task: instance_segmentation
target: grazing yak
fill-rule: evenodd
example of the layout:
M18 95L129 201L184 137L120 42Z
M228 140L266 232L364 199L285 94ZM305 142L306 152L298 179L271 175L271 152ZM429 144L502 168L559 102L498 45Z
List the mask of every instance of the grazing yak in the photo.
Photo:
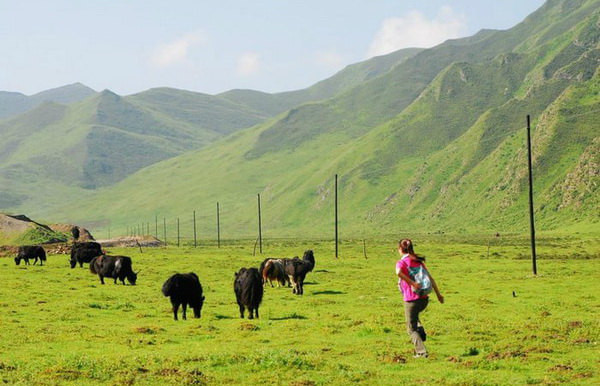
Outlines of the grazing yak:
M258 271L262 274L263 285L266 285L267 279L273 288L272 280L276 280L280 286L284 286L289 284L289 278L285 273L283 260L281 259L266 258L261 264Z
M137 272L133 272L131 258L126 256L115 256L101 255L93 258L90 264L90 269L91 273L97 274L100 278L101 283L104 284L104 277L113 278L116 285L118 278L124 286L126 277L131 285L135 285L139 271Z
M71 268L75 268L78 262L82 268L84 263L89 263L93 258L104 254L99 243L95 242L78 242L74 243L71 250L70 261Z
M177 314L180 305L182 305L182 316L185 321L186 319L186 312L188 304L193 309L195 318L200 318L204 300L203 291L198 277L195 273L191 272L186 274L176 273L166 280L162 287L162 292L164 296L170 297L170 299L175 320L178 320Z
M24 260L26 265L29 265L29 259L34 259L34 265L36 264L39 257L40 261L40 265L43 265L43 262L46 261L46 254L44 248L40 246L33 245L29 246L19 246L17 255L14 259L16 265L20 265L20 261Z
M285 272L289 277L292 283L293 289L292 293L299 295L303 295L303 285L306 274L314 269L315 265L315 258L312 250L305 251L302 261L297 257L290 259L284 259L284 266Z
M236 295L236 299L239 306L240 313L240 317L244 319L244 312L246 306L249 312L249 319L253 319L254 316L259 317L259 306L262 300L263 294L263 289L262 280L257 268L242 268L235 274L234 289Z

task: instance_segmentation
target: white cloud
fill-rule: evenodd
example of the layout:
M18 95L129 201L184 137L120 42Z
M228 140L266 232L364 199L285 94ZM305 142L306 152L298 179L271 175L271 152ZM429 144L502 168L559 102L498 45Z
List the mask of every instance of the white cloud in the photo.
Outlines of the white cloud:
M188 51L192 46L205 43L207 39L203 33L199 32L186 34L169 43L158 46L155 50L151 58L151 63L157 67L162 68L177 64L183 63L188 60Z
M342 66L344 62L343 57L339 54L335 52L318 52L316 55L316 63L323 66L333 68L338 68Z
M258 72L260 69L260 57L258 53L254 52L247 52L243 54L238 58L237 67L237 74L243 76L248 76Z
M369 49L367 56L370 57L386 54L403 48L414 47L428 48L436 45L448 39L462 36L466 31L466 20L464 15L456 14L450 7L446 6L440 9L436 17L429 21L420 11L412 11L402 17L393 17L384 20Z

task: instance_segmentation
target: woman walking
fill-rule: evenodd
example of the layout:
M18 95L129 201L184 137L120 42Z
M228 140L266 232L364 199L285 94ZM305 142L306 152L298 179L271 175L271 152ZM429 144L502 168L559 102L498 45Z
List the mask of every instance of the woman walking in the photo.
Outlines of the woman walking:
M435 292L440 303L444 303L444 298L441 294L435 281L426 268L424 262L426 258L415 255L413 244L410 239L405 239L400 241L398 251L402 257L396 264L396 273L399 278L399 288L403 294L404 302L407 331L415 347L415 357L428 357L426 348L423 342L426 340L426 334L418 315L427 307L429 299L428 295L432 287Z

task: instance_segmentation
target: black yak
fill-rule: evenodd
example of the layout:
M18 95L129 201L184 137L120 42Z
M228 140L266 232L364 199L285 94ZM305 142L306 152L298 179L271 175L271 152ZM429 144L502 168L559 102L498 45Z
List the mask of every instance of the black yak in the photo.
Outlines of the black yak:
M78 242L74 243L71 249L70 262L71 268L75 268L78 262L82 268L84 263L89 263L93 258L104 254L99 243L95 242Z
M124 285L126 277L131 285L135 285L139 271L137 272L133 272L131 258L126 256L117 256L99 255L101 256L94 257L90 263L90 271L93 273L98 275L102 284L104 284L104 277L113 278L116 285L118 278Z
M14 259L16 265L20 265L20 260L25 260L25 264L29 266L29 259L34 259L34 265L36 264L39 257L40 261L40 265L43 265L43 262L46 261L46 254L44 248L40 246L33 245L29 246L19 246L17 255Z
M303 295L303 285L306 274L314 269L315 263L314 255L312 250L306 250L302 260L297 257L290 259L284 259L284 266L285 272L289 277L292 283L293 289L292 293L299 295Z
M279 285L284 286L289 283L288 277L285 273L283 261L282 259L266 258L261 264L259 268L259 272L262 276L263 284L264 286L268 280L273 288L272 280L276 280L279 284Z
M74 240L78 240L80 235L80 232L78 227L75 226L71 228L71 232L73 239Z
M186 319L186 312L188 304L193 309L195 318L200 318L204 300L203 291L198 277L195 273L192 272L184 274L177 273L166 280L162 287L162 292L164 296L169 296L173 307L174 320L178 320L177 314L180 305L182 305L182 316L185 321Z
M239 306L240 313L240 317L244 319L244 312L246 306L249 312L249 319L253 319L254 316L259 317L259 306L262 300L263 294L263 289L262 280L257 268L242 268L235 274L234 289L236 295L236 299Z

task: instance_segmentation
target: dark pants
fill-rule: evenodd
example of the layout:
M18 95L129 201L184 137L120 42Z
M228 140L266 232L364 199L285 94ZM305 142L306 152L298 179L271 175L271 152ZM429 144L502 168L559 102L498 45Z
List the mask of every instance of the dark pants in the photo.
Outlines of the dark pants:
M407 331L415 347L415 354L422 355L427 353L426 348L418 331L418 328L422 326L419 319L419 314L424 310L425 310L428 304L428 298L424 298L409 302L404 302L405 310L405 315L407 327Z

